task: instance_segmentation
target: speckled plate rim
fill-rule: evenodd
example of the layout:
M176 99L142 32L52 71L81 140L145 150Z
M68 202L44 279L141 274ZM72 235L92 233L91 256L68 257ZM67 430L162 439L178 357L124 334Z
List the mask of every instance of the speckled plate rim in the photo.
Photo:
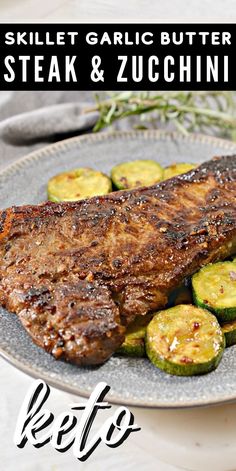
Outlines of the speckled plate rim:
M5 167L0 172L0 180L5 176L9 176L16 170L24 167L28 162L40 160L48 157L49 154L53 155L57 151L63 152L70 148L77 147L84 144L93 142L99 142L111 140L111 141L130 138L139 139L139 138L148 140L153 138L159 140L163 138L167 141L184 141L202 144L214 145L226 151L236 151L236 143L229 140L207 135L199 134L182 134L178 132L172 132L161 130L141 130L137 131L118 131L112 132L90 133L80 136L73 137L59 141L55 143L41 148L22 157Z
M83 135L70 138L60 141L30 153L4 168L0 173L0 180L4 180L4 177L8 177L18 169L22 168L30 162L40 160L46 158L50 155L56 154L57 151L62 152L70 148L78 147L87 143L119 139L149 139L153 138L158 140L163 138L167 141L183 141L207 144L216 146L227 152L230 151L236 152L236 143L232 142L228 140L206 135L198 134L189 134L185 135L177 132L171 132L160 130L149 130L145 131L122 131ZM0 345L0 354L6 361L19 370L28 375L34 378L39 378L54 387L58 389L77 396L88 398L92 391L89 387L88 391L73 386L64 381L52 378L48 372L44 373L39 369L32 366L22 360L18 360L15 356ZM236 390L235 393L229 394L220 399L215 398L211 400L207 399L199 400L194 400L190 403L185 403L173 402L168 404L164 403L160 400L152 404L131 399L127 400L119 396L107 394L106 398L111 403L120 405L121 404L133 407L164 409L177 409L199 407L211 406L228 403L236 401Z
M199 408L234 403L236 402L236 392L232 396L228 396L222 399L192 401L191 403L186 403L174 402L167 404L158 400L158 403L153 402L153 404L142 402L131 399L127 400L118 396L107 394L106 399L110 404L127 406L136 408L153 409L175 409L173 410ZM43 373L36 368L33 368L23 362L18 360L11 354L0 347L0 356L18 370L34 379L40 379L51 386L57 389L70 394L84 398L89 398L92 392L91 388L87 391L78 387L74 387L65 382L53 379L48 373Z

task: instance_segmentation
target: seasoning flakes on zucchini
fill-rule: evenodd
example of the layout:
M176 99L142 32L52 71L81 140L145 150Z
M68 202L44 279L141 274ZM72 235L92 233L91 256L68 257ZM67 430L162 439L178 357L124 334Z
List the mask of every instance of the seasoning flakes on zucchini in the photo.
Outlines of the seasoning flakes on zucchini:
M205 308L213 312L221 322L227 322L236 319L236 266L235 262L225 261L207 265L192 277L192 283L194 300L197 305Z
M89 197L104 195L112 191L112 184L110 178L101 172L88 168L80 168L65 172L64 172L53 177L49 180L47 190L49 200L54 202L67 201L76 201L82 199L91 198Z
M225 340L224 335L216 318L213 314L206 310L192 305L179 305L172 308L158 312L153 318L147 327L146 338L146 352L151 362L157 367L172 375L189 376L207 373L215 369L218 365L221 359L225 345Z
M111 178L114 185L116 189L121 190L135 188L145 186L150 186L159 182L163 179L163 170L161 166L156 161L152 160L134 160L136 161L126 162L118 165L114 167L111 172Z
M187 172L197 167L197 165L196 164L188 163L181 163L177 164L173 164L165 168L164 171L163 180L165 180L173 177Z

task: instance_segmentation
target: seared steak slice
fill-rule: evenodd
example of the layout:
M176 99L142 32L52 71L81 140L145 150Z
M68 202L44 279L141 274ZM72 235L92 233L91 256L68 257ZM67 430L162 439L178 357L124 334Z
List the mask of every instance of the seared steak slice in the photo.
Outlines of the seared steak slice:
M88 359L90 364L96 364L99 358L100 363L106 360L116 346L123 338L124 329L120 323L119 310L112 299L111 294L106 286L97 286L85 280L79 280L75 282L59 282L54 286L48 284L37 289L33 288L21 294L25 307L19 314L20 319L35 341L39 346L43 346L57 358L63 357L77 363L87 363Z
M48 202L37 206L14 207L0 212L0 303L9 310L17 313L35 342L56 356L81 364L92 364L104 362L123 341L126 324L137 315L164 307L169 292L180 284L184 277L190 275L209 262L221 259L236 251L236 156L217 158L203 164L199 168L151 187L121 192L74 203L57 204Z

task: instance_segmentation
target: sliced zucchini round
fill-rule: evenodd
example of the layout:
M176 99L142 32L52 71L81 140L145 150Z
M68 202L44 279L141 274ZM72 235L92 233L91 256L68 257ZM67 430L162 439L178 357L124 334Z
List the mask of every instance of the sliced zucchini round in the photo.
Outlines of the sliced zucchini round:
M128 336L126 336L125 340L122 345L121 345L117 351L117 353L128 356L137 357L144 357L145 355L145 347L144 338L131 338Z
M192 277L193 296L195 302L198 306L203 307L213 312L221 322L227 322L236 319L236 266L235 262L225 261L207 265Z
M144 186L148 186L152 185L161 181L163 177L163 170L161 166L156 162L152 160L134 160L136 161L122 163L112 168L111 174L111 178L114 185L117 189L121 190L135 188Z
M225 336L226 343L226 347L228 347L236 344L236 320L221 325L221 328Z
M143 316L137 316L135 320L128 326L125 338L125 340L122 344L116 352L122 354L129 356L141 357L145 356L145 341L146 329L147 325L150 321L153 315L149 314Z
M152 363L157 367L170 374L184 376L188 376L202 374L209 372L216 368L220 361L225 347L225 341L223 333L215 316L208 311L192 305L179 305L172 308L157 313L147 327L146 338L146 353Z
M197 165L196 164L188 163L181 163L177 164L173 164L164 169L164 173L163 178L165 180L173 177L187 172L197 167Z
M95 196L104 195L112 191L112 184L110 178L101 172L88 168L79 168L70 171L64 172L53 177L48 182L47 190L48 194L48 199L55 202L66 201L75 201Z

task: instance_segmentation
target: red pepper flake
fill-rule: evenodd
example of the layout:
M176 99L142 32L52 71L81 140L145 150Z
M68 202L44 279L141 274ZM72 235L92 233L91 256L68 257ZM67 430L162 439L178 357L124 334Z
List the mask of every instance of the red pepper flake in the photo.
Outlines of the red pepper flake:
M236 272L232 271L230 271L229 275L231 280L234 281L236 281Z
M128 181L126 177L122 177L119 179L120 183L122 183L125 188L128 188Z
M198 322L194 322L193 325L194 330L195 330L199 329L200 325Z
M190 364L188 363L193 363L193 360L190 358L185 356L180 359L181 363Z
M221 286L219 292L220 290L221 295L222 294L224 293L224 289L223 286Z

